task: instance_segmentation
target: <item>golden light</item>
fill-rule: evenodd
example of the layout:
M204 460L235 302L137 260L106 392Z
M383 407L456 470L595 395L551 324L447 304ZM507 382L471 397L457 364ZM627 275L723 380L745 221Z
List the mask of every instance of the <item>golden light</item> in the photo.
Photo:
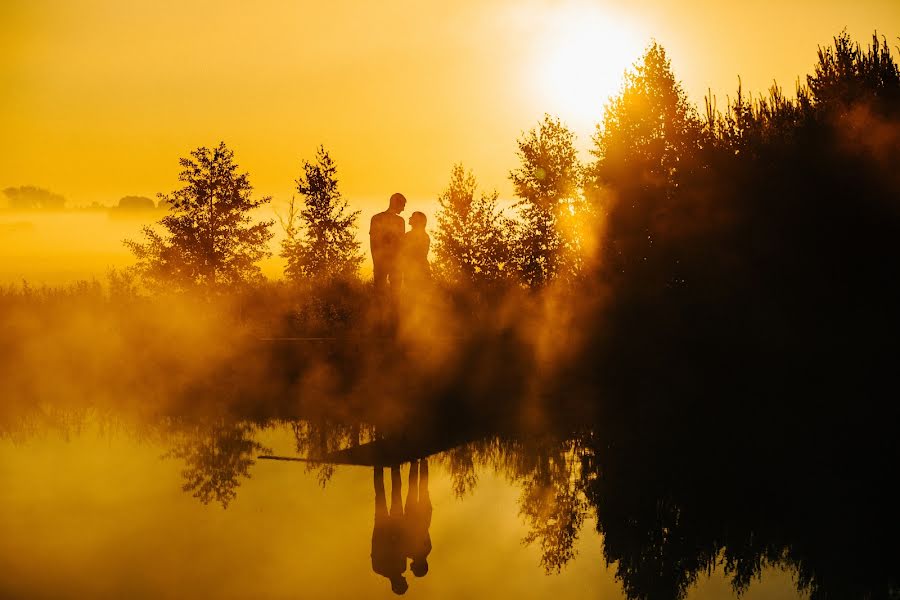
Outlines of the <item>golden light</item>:
M538 65L535 80L536 92L547 112L559 117L578 133L580 138L593 132L594 125L601 120L604 105L621 87L624 72L639 58L648 40L643 40L635 33L625 18L611 11L605 11L595 6L576 6L553 10L548 14L545 23L543 41L536 49L538 53L534 64Z

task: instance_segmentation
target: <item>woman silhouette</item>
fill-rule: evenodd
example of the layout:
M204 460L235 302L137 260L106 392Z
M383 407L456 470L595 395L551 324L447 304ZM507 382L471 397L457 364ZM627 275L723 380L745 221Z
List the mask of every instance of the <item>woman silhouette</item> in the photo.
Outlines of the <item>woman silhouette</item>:
M404 285L407 289L419 289L431 279L431 271L428 256L430 245L430 238L425 230L427 219L424 213L416 211L409 218L410 230L404 235L401 253L401 263Z

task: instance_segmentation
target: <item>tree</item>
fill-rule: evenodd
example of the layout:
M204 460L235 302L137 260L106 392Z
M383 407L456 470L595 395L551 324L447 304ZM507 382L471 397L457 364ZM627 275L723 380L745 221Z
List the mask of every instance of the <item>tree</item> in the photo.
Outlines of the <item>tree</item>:
M872 44L864 50L852 40L846 30L832 40L834 45L818 49L818 61L815 67L815 73L806 77L814 101L830 109L845 111L854 104L862 102L877 104L879 108L896 115L900 106L900 68L894 59L886 39L879 40L877 34L873 34Z
M62 195L54 193L46 189L33 186L21 186L19 187L8 187L3 190L9 201L9 208L17 210L32 210L36 209L57 210L64 208L66 200Z
M592 151L595 161L587 168L585 189L588 200L596 211L607 216L607 257L618 272L654 262L653 249L663 231L658 231L658 226L673 211L679 189L696 163L701 144L701 127L699 117L674 75L664 49L654 42L633 70L626 73L623 91L607 106L602 122L597 128ZM617 198L615 204L604 202L607 197Z
M522 220L517 229L514 255L518 270L524 282L531 287L541 287L562 274L571 275L577 271L575 264L567 259L567 250L571 250L573 240L562 235L557 223L562 212L575 213L580 206L581 168L574 145L574 134L559 119L546 115L537 128L530 130L518 143L521 166L510 173L516 194L521 200L515 205Z
M671 193L683 171L682 162L696 153L700 139L700 123L696 112L674 75L664 49L654 42L631 72L626 72L623 90L606 108L602 122L597 128L592 153L596 160L588 169L589 183L621 183L623 178L631 179L635 174L642 175L636 183L642 187L662 187Z
M461 163L452 168L450 182L447 188L438 199L441 208L437 215L437 228L434 234L436 263L440 270L454 283L483 284L500 281L509 274L509 224L497 207L498 195L496 191L476 195L477 181L471 171L466 171Z
M253 198L247 173L239 173L232 152L222 141L215 149L200 147L179 162L183 169L178 178L185 186L167 195L159 194L160 200L168 205L169 213L160 220L163 232L150 227L143 228L144 243L126 240L125 244L135 255L138 261L137 268L145 282L153 286L165 286L183 290L201 287L209 290L225 286L251 282L263 277L257 262L270 254L267 245L272 236L271 220L254 222L250 215L251 211L269 202L271 197Z
M152 210L156 208L156 206L152 199L142 196L126 196L121 198L118 203L118 207L120 210L131 211L141 211Z
M360 211L348 211L348 203L339 193L334 162L324 147L320 146L317 152L315 162L304 161L300 177L296 180L297 190L304 199L304 207L297 215L292 198L288 220L282 223L287 235L282 244L282 255L287 261L285 273L289 280L321 279L332 280L356 277L363 258L356 235L357 221Z

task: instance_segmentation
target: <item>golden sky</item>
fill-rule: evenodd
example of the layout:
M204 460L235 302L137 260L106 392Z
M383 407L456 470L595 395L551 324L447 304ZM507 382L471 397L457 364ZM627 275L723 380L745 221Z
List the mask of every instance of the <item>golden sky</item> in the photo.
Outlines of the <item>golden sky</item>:
M654 37L668 49L677 75L695 102L710 88L721 96L735 88L740 73L746 89L762 91L775 79L792 90L796 77L810 71L818 47L844 28L861 41L877 28L895 44L900 31L900 3L895 0L821 0L724 2L643 0L551 1L372 2L273 0L250 3L234 0L2 0L0 10L0 186L35 184L66 195L70 206L113 202L127 194L153 195L176 188L177 158L197 146L228 142L259 192L288 200L302 158L311 158L318 143L324 143L337 162L343 193L365 213L396 190L405 192L413 206L432 201L446 184L452 163L462 161L474 170L483 185L509 195L508 171L516 165L516 139L548 111L574 126L585 149L606 97L616 91L622 72Z

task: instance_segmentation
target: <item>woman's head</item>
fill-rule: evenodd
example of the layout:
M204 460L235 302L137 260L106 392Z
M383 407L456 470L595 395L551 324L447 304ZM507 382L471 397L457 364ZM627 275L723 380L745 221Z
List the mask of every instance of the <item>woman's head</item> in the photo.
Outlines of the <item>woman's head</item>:
M427 218L425 214L419 211L415 211L409 218L409 224L411 228L416 229L424 229L427 223Z

